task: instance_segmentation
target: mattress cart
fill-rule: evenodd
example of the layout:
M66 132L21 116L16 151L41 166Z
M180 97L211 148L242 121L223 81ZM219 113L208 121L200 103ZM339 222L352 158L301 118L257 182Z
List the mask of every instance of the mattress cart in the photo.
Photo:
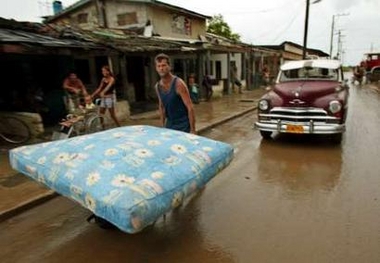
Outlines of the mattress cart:
M81 106L68 115L63 119L59 123L59 131L54 131L52 136L52 140L66 139L75 136L94 133L104 130L104 117L99 114L99 104L100 100L96 100L94 105L93 103L85 106Z

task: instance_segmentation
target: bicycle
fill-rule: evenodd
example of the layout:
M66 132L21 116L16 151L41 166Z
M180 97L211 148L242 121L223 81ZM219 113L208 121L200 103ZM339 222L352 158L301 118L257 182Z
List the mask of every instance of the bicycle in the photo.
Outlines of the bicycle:
M0 116L0 137L4 140L10 143L15 144L19 144L24 143L30 140L31 138L31 132L28 125L22 120L16 117L12 116Z

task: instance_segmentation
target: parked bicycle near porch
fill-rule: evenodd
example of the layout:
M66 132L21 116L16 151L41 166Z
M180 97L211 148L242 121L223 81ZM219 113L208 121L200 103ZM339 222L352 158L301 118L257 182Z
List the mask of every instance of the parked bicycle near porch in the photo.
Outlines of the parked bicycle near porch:
M15 144L19 144L24 143L30 140L31 136L31 132L29 127L27 123L25 123L22 119L15 116L9 115L1 115L0 113L0 137L4 140L9 143Z

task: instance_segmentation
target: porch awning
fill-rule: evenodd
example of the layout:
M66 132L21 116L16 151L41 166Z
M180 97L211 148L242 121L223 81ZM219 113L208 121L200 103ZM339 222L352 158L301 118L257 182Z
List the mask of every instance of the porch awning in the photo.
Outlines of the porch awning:
M68 48L72 48L95 49L104 49L104 47L94 42L84 41L85 40L70 39L58 38L42 34L12 29L0 28L0 44L14 44L32 46L39 46L61 48L59 47Z

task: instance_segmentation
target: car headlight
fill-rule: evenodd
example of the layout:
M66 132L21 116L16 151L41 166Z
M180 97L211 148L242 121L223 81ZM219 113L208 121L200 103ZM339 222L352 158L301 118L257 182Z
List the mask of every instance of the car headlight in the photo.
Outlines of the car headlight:
M260 110L264 111L268 110L269 106L269 105L268 101L263 99L264 100L260 100L258 104L258 106Z
M339 101L333 100L335 101L331 101L329 105L329 108L330 112L334 114L341 111L342 107L341 103Z

